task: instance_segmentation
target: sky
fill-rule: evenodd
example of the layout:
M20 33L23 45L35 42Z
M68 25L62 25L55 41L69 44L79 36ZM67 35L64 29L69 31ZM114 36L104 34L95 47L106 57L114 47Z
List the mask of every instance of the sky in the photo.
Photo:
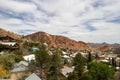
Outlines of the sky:
M24 35L30 34L35 32L42 31L46 32L50 34L57 35L62 35L68 37L77 41L91 42L98 43L106 42L109 43L120 43L120 0L0 0L0 28L2 28L19 34Z

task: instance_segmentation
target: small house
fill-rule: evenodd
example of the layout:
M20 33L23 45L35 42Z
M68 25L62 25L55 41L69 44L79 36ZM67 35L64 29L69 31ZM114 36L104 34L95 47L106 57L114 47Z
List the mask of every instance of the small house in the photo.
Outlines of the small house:
M13 69L11 71L10 80L16 80L22 78L28 69L27 70L28 64L28 63L24 61L21 61L21 62L14 64Z
M61 69L61 72L63 76L68 77L68 74L73 72L74 71L74 67L70 67L72 68L65 66L63 66L65 67Z

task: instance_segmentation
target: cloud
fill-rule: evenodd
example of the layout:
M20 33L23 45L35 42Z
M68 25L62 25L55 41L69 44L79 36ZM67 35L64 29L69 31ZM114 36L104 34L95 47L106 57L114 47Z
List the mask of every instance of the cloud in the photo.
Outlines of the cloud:
M8 10L18 13L31 12L35 10L36 10L37 7L33 4L31 3L24 2L20 2L12 0L0 0L0 5L1 3L0 7L6 10Z
M120 1L116 0L0 0L0 27L8 30L13 31L17 33L26 35L27 34L39 31L44 31L52 34L59 35L67 36L68 37L76 40L79 41L79 40L87 42L101 42L116 43L120 43L120 37L119 39L120 34L119 29L120 31L120 8L119 10Z

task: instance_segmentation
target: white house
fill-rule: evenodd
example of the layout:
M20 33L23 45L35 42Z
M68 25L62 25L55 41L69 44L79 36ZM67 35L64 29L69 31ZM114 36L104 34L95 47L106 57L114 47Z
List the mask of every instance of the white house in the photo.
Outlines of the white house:
M24 56L22 57L27 61L35 60L35 54L33 54Z
M15 42L4 42L0 41L0 44L4 45L13 46L17 43Z

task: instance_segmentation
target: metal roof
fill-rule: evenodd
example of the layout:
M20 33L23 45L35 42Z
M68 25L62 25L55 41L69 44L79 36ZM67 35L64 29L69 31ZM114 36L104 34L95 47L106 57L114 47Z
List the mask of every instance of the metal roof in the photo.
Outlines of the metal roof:
M32 74L27 78L24 80L42 80L34 73Z

